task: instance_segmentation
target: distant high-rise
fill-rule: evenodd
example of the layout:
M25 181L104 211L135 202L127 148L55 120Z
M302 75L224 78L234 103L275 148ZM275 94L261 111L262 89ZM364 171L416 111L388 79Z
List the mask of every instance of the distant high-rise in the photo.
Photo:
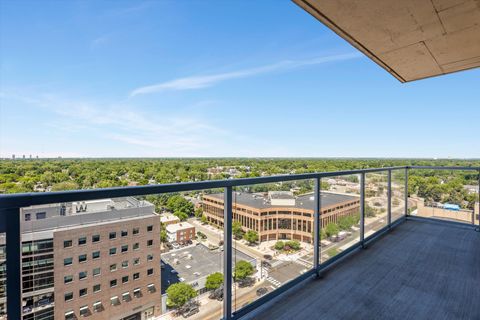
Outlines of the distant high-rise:
M12 154L12 160L15 160L15 154Z

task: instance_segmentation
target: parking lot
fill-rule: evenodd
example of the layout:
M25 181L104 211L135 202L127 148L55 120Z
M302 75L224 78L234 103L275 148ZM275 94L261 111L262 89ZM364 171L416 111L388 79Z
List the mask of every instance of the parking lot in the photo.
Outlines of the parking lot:
M201 290L204 286L205 280L208 275L215 272L223 272L223 251L220 249L211 250L202 244L192 246L162 254L162 261L164 265L162 265L162 292L172 284L181 281L191 284L197 290ZM238 250L233 250L233 266L236 261L245 260L256 266L256 259Z

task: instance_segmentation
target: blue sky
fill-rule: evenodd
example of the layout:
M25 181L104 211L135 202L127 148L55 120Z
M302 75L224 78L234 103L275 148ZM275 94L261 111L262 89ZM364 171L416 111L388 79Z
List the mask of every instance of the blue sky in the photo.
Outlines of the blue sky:
M480 157L478 134L480 111L478 99L479 69L405 84L402 84L290 1L6 1L0 1L0 156L25 155L76 157L192 157L198 156L297 157Z

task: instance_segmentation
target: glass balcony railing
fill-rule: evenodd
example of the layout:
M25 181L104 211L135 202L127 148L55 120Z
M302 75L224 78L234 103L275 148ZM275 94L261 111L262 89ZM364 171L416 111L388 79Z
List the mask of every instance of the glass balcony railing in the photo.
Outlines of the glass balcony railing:
M47 193L0 195L0 319L78 319L85 316L96 315L106 318L171 319L177 317L193 319L235 319L244 315L307 278L315 276L351 252L364 246L406 219L424 219L447 220L479 228L479 168L392 167L372 169L159 185Z

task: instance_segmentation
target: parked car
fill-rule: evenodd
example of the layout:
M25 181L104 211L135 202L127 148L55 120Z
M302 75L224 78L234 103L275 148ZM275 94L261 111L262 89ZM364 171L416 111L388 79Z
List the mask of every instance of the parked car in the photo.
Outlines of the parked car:
M266 295L264 294L268 293L268 288L264 287L262 287L256 290L256 295L260 297L261 296Z
M214 290L210 293L209 298L212 299L220 301L223 301L223 287L221 287L219 288Z
M238 283L239 287L241 288L253 286L255 283L255 278L251 277L247 277L247 278L238 281Z
M266 254L262 257L264 257L264 259L268 260L272 260L273 258L271 255L267 254Z
M273 266L267 261L262 261L262 266L265 268L270 268Z

